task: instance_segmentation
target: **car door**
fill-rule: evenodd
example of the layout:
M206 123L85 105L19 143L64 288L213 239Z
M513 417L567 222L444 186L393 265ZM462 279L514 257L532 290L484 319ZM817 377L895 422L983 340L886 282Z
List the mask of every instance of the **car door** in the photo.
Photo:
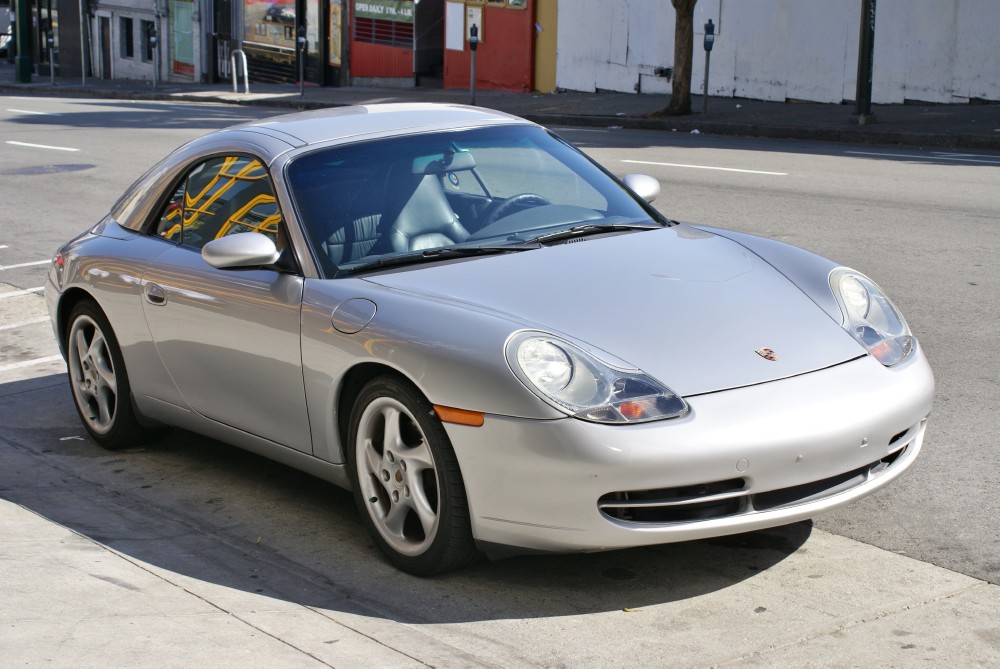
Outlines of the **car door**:
M203 160L190 169L160 213L151 234L159 237L169 248L143 275L141 288L144 312L157 352L189 408L214 421L307 453L312 450L305 403L300 348L300 315L304 278L291 270L272 268L219 270L208 265L201 256L201 248L210 241L230 234L252 231L268 235L290 256L282 218L267 171L256 157L227 154Z

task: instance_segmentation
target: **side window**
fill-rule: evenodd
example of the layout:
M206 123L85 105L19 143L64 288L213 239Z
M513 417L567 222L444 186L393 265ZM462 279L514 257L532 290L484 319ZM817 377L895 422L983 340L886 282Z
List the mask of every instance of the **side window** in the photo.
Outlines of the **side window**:
M267 172L258 160L244 156L226 156L209 159L195 167L180 184L161 213L155 234L185 246L199 249L211 240L233 234L252 231L267 235L282 249L284 236L278 234L282 218Z

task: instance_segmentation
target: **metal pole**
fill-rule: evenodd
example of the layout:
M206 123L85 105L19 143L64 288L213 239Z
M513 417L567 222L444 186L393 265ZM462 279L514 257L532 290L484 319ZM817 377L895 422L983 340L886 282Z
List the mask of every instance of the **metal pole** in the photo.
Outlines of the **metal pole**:
M52 36L47 37L48 48L48 52L50 67L50 85L55 86L54 67L54 58Z
M31 19L29 8L29 0L16 0L15 33L16 47L15 68L16 82L21 83L31 83L32 69L33 65L31 54L32 50Z
M81 83L82 87L86 87L86 67L87 63L86 52L86 32L84 8L84 0L79 0L80 34L81 69Z
M471 58L470 87L470 104L475 106L476 102L476 51L472 51Z
M861 23L860 29L858 66L856 88L856 99L855 112L859 124L866 124L875 122L871 107L873 72L874 36L876 9L876 0L862 0Z
M153 49L153 64L154 68L153 77L153 91L157 89L161 66L161 55L159 40L159 29L161 20L161 16L158 11L154 16L154 21L153 28L154 32L151 38L154 40Z
M705 51L705 72L703 88L703 111L702 109L703 116L707 115L708 101L708 89L709 77L710 59L711 51Z

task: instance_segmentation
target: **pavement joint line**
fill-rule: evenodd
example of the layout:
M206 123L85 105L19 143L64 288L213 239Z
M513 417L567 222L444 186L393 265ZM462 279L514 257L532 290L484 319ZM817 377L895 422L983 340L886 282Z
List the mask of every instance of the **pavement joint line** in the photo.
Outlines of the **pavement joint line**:
M0 270L8 270L26 267L43 265L47 264L51 262L51 260L42 260L40 261L35 261L10 265L0 265Z
M49 321L51 319L47 316L37 318L4 325L0 325L0 331L11 330L20 328Z
M945 601L982 587L1000 587L976 578L975 582L951 592L942 594L928 599L899 605L893 608L877 612L813 634L801 637L793 641L782 644L778 644L712 665L718 667L741 664L753 658L762 658L769 654L806 643L818 639L836 634L870 623L918 608Z
M755 174L779 176L787 176L789 173L745 169L687 164L683 164L660 162L623 159L619 162L634 164L650 165L672 167L711 170L730 172Z
M0 365L0 372L10 371L16 369L58 361L64 360L61 355L54 355L19 362L2 365Z
M425 666L431 666L419 658L387 644L374 636L336 619L327 614L326 610L306 605L306 608L323 617L394 652L409 658ZM430 636L410 624L397 621L397 624L403 625L412 632L430 638L434 643L447 645L458 653L464 656L470 656L468 652L448 642ZM473 657L479 666L499 669L499 665L484 664L481 658ZM386 612L376 609L377 613L389 620L393 619Z
M5 292L0 292L0 299L18 297L42 292L45 288L42 286L27 289Z

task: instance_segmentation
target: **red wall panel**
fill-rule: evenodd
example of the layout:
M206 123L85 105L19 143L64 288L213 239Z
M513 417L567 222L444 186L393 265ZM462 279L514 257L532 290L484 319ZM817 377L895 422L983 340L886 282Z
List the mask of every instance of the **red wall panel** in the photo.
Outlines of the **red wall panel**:
M350 71L352 76L363 77L413 77L413 53L411 49L361 42L351 41Z
M484 41L480 43L477 50L476 71L476 89L493 89L526 92L532 90L533 23L534 10L533 3L529 0L527 8L522 10L488 6L484 7L483 23ZM466 41L464 51L444 50L444 88L468 88L470 84L470 49Z

